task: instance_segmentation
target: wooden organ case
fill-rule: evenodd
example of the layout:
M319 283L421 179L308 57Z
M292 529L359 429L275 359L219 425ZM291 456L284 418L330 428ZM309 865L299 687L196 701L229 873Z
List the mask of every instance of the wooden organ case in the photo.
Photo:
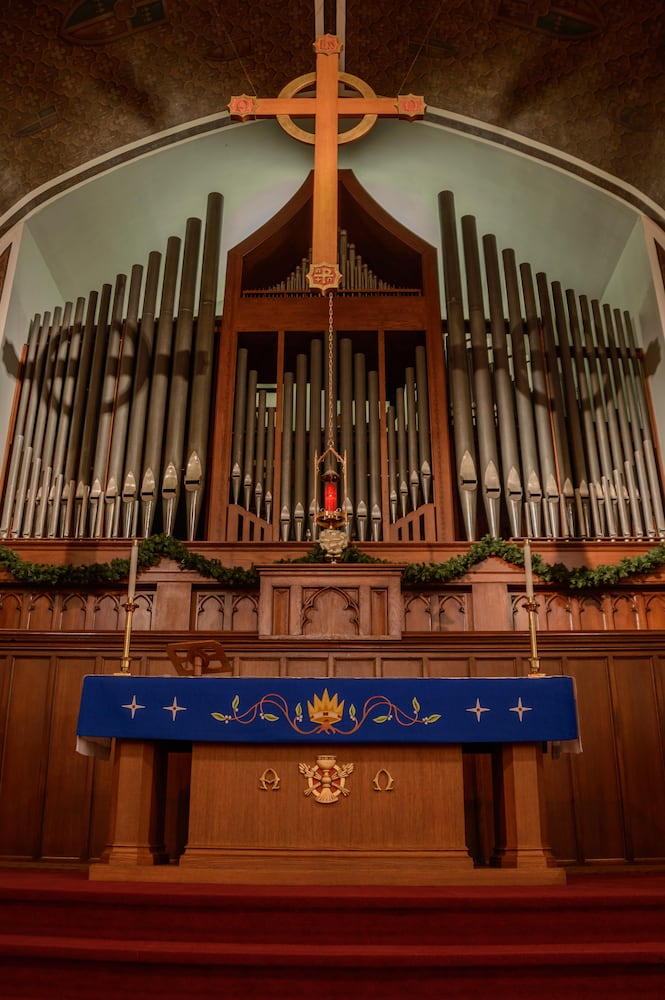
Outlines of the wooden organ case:
M334 295L334 320L329 314L329 298L309 289L304 278L308 260L312 209L312 177L272 220L229 253L217 385L208 538L231 542L315 540L313 509L316 498L314 456L325 448L328 387L328 325L334 322L334 415L337 450L348 457L347 497L342 498L349 516L348 533L352 541L434 541L453 538L445 374L441 328L436 250L402 227L368 196L350 171L339 171L341 289Z

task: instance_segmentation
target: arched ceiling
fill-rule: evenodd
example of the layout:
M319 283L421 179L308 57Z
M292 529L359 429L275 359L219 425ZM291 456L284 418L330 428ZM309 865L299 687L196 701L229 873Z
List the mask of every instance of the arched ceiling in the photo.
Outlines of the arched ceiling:
M665 32L662 0L415 0L405 2L362 0L152 0L4 0L0 25L0 217L7 225L16 217L11 208L54 179L114 150L200 118L222 114L232 94L251 93L274 97L288 81L315 68L311 44L319 27L343 29L346 71L364 79L380 94L422 93L429 107L476 119L547 146L585 162L641 192L649 200L665 210Z

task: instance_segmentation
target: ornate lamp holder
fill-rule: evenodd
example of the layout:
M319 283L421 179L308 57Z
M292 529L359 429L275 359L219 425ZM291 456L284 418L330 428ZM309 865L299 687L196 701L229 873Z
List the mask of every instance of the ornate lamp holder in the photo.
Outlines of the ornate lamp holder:
M315 477L318 483L315 519L319 531L318 541L330 562L335 562L348 543L346 528L347 518L344 502L346 495L346 453L342 457L330 444L320 457L316 452L314 457Z

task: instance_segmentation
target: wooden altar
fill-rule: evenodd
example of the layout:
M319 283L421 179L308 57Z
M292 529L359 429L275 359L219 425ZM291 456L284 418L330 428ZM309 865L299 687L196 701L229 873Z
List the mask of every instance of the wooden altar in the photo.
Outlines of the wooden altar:
M525 723L526 711L542 718L568 678L412 681L292 679L130 678L87 678L106 703L115 701L120 717L98 722L97 733L119 732L114 749L112 808L108 846L100 863L91 865L90 877L97 880L207 882L234 884L369 884L416 885L469 884L552 884L566 881L564 870L556 866L547 842L541 785L543 748L528 732L509 742L473 735L494 763L495 844L491 867L474 868L465 834L464 744L456 730L434 734L441 715L427 714L432 689L452 720L460 696L471 703L460 723L481 733L484 712L498 714L498 701L507 690L503 713L507 721L514 702L521 714L508 719L515 732ZM164 846L169 760L174 752L191 754L186 846L178 859L169 858ZM200 741L187 739L198 720L196 699L219 730L219 742L204 728ZM577 724L537 721L534 731L570 737ZM365 742L342 742L341 721L357 736L360 714L371 728ZM141 717L137 734L173 732L177 739L126 738ZM280 721L293 729L269 742L262 733ZM407 732L407 743L396 739L392 716L406 730L420 724L419 732ZM263 729L255 739L240 728L255 719ZM89 736L95 727L82 707L81 733ZM296 714L285 707L290 686L295 686ZM237 690L229 715L221 704ZM567 695L569 720L574 718L574 697ZM269 694L257 700L254 690L263 684ZM323 693L302 696L307 687ZM376 732L386 725L385 742ZM400 706L408 703L413 719ZM275 713L284 706L282 721Z

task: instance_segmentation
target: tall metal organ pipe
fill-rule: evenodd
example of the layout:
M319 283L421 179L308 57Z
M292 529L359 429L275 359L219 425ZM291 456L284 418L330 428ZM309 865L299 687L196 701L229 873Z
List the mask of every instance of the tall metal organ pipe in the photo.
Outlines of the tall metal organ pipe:
M452 405L455 467L464 526L467 540L472 541L476 536L476 523L478 476L467 360L465 325L454 200L452 192L446 191L439 194L439 208L443 247L444 280L448 329L448 366Z

